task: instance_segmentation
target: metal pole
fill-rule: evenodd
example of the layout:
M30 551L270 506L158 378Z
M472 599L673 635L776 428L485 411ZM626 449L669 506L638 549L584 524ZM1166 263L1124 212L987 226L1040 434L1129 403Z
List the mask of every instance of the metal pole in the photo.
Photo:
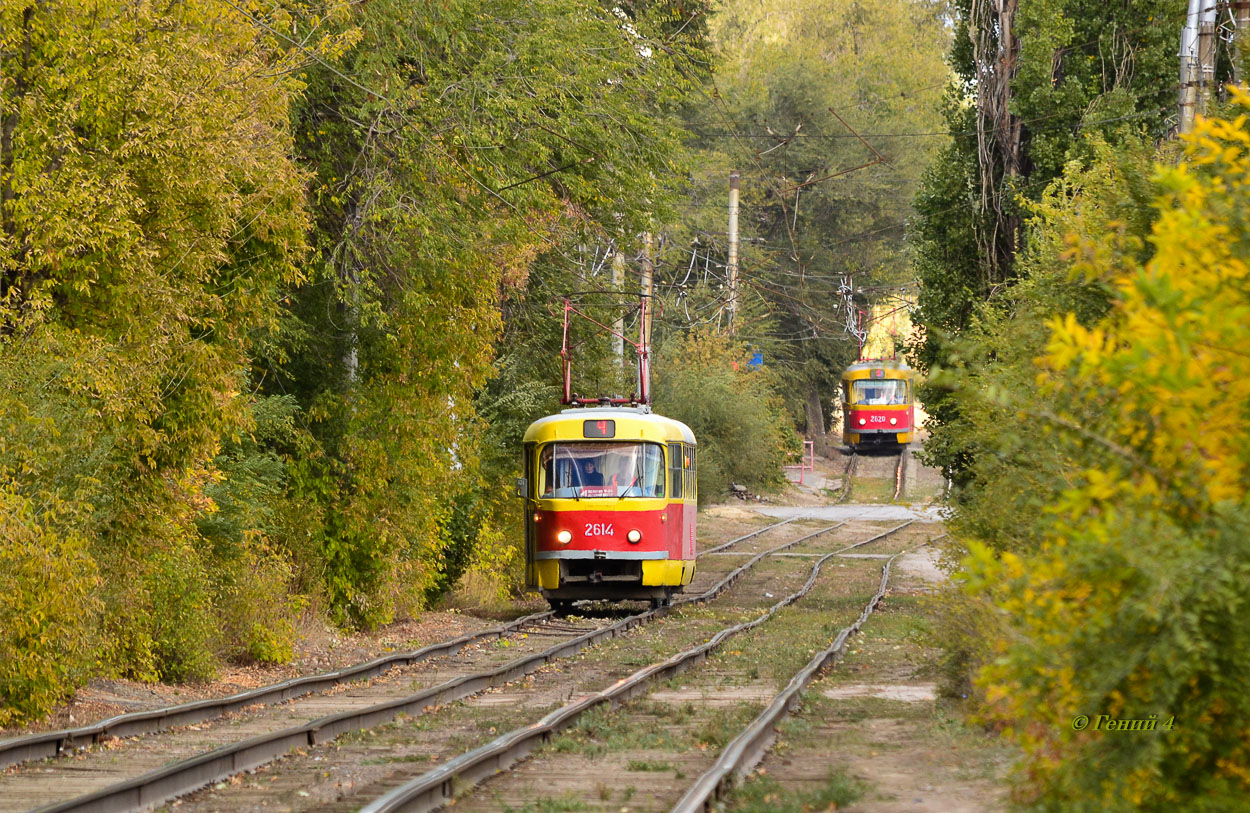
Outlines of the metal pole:
M1246 85L1246 72L1244 68L1244 63L1250 53L1250 42L1245 38L1250 37L1250 0L1238 0L1232 4L1236 28L1234 57L1233 61L1234 75L1234 82L1244 89Z
M728 237L729 243L727 269L727 311L728 331L731 336L735 333L735 321L737 306L738 252L739 189L740 181L740 174L736 169L730 172L729 215Z

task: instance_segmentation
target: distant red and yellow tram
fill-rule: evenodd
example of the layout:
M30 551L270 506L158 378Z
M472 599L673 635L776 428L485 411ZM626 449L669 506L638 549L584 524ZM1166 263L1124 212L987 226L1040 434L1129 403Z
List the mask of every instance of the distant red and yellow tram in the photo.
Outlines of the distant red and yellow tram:
M693 579L696 554L696 441L688 426L637 407L570 408L532 423L524 436L525 476L518 485L526 501L527 585L539 589L557 611L567 610L572 601L584 599L649 600L654 607L666 604Z
M897 449L913 440L915 431L914 402L914 371L905 363L898 360L866 360L850 365L841 376L842 392L843 441L855 451L873 449Z

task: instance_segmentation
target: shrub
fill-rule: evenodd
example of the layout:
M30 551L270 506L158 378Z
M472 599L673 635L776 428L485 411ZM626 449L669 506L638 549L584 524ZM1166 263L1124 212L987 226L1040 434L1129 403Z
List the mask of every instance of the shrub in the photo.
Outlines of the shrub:
M232 660L244 662L284 663L293 659L297 619L307 603L303 596L292 594L293 568L287 560L274 553L250 551L240 559L216 592L216 605L221 619L224 654Z
M180 682L211 679L216 669L215 649L217 642L218 622L214 615L210 575L201 558L189 545L179 545L155 555L152 570L147 574L146 585L151 604L148 631L152 644L156 674L160 680Z
M798 447L798 439L766 371L748 369L749 352L726 337L693 333L666 342L656 357L654 397L657 412L686 423L694 432L698 445L698 482L700 503L721 498L733 481L757 490L774 490L784 482L784 463Z
M96 567L80 536L58 536L48 529L46 516L37 515L30 501L0 488L0 725L38 718L76 687L90 665L94 638L92 633L100 605L93 594L98 582Z
M1047 321L1044 347L1027 368L1036 398L1012 388L985 391L986 399L1026 420L1041 442L1013 450L1021 462L1054 474L1016 487L1041 489L1042 515L1017 512L1012 522L1034 525L1016 536L1029 544L970 543L965 572L969 594L981 600L1002 623L987 642L990 656L977 677L986 699L986 716L1023 747L1019 801L1047 810L1240 809L1250 789L1250 698L1243 685L1250 664L1250 547L1250 355L1244 350L1250 313L1250 127L1243 116L1201 120L1187 141L1185 161L1155 167L1150 204L1140 206L1126 193L1122 205L1152 210L1122 218L1078 190L1052 216L1067 244L1062 257L1074 280L1107 288L1111 305L1103 317L1083 319L1074 309ZM1154 731L1106 730L1107 719L1155 721ZM1237 104L1250 110L1250 95L1230 88Z

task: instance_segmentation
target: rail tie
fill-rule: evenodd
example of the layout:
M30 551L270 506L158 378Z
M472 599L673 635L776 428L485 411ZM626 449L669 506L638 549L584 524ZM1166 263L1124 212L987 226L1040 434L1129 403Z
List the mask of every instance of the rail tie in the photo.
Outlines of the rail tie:
M825 563L849 550L870 544L913 523L909 520L877 535L825 555L812 565L810 576L802 588L779 601L755 619L722 630L705 643L644 668L604 690L558 709L535 723L513 730L394 789L362 808L360 813L392 813L396 811L429 811L439 809L451 800L456 785L463 782L472 785L505 769L570 725L582 714L602 704L619 705L641 693L654 681L675 675L702 661L728 638L762 624L784 607L796 601L810 591Z
M329 715L307 723L227 745L75 798L38 808L38 813L87 813L119 813L153 806L279 758L292 749L325 743L344 733L389 722L401 714L420 716L426 707L451 702L516 679L548 663L664 615L677 606L716 598L763 558L845 525L845 520L758 553L699 596L684 597L669 607L660 607L634 615L485 672L461 676L409 696L355 710ZM786 520L731 541L738 542L793 520ZM850 547L858 547L910 524L910 520L897 527ZM530 616L513 622L513 626L536 617Z
M815 656L790 681L787 686L722 752L714 766L702 775L672 809L673 813L694 813L711 809L715 800L721 798L732 786L737 777L744 775L763 759L775 739L775 728L798 701L802 692L820 670L841 657L850 636L858 631L875 609L886 591L890 572L894 560L906 551L900 551L889 558L884 565L879 588L856 621L839 632L830 646Z

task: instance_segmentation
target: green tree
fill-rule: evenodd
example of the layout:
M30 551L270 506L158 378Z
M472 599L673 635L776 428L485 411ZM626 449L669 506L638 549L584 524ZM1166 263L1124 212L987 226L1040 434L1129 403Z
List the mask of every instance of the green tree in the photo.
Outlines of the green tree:
M689 115L701 159L684 222L672 232L672 254L677 254L668 273L688 283L681 306L695 324L709 319L724 328L718 314L725 301L725 210L727 175L731 167L742 171L740 306L737 335L761 348L784 382L789 405L799 423L826 422L841 369L856 358L858 343L847 331L846 299L840 289L844 278L854 281L856 309L897 296L912 281L901 239L920 168L928 163L940 143L940 117L931 102L948 82L949 72L941 57L949 40L941 6L900 0L871 4L848 0L834 3L725 3L709 25L719 56L715 87ZM701 255L690 278L688 245Z
M372 625L417 606L448 582L442 573L463 566L463 550L479 538L460 512L485 503L474 492L501 488L498 468L489 468L482 484L475 398L491 373L502 320L500 302L522 295L535 263L559 269L560 255L577 236L634 233L672 194L679 140L669 110L687 90L678 66L689 60L698 26L683 40L665 6L606 7L577 0L493 2L462 0L418 9L400 2L377 2L345 10L334 23L359 42L340 59L308 67L306 92L296 110L297 149L314 172L315 257L308 284L291 295L289 343L262 366L265 392L295 396L307 417L307 443L292 463L292 491L316 518L306 530L331 607L341 623ZM526 380L532 365L517 365ZM507 409L487 409L503 419ZM316 19L299 23L313 31Z
M215 638L208 632L170 640L162 596L191 602L176 610L191 629L211 631L212 594L190 599L175 586L203 576L211 556L194 522L213 507L206 493L221 439L247 431L251 418L245 377L254 343L277 324L277 291L298 279L307 221L302 202L303 177L292 160L287 110L294 87L284 56L226 6L19 1L0 6L0 362L1 479L14 498L28 504L52 557L80 557L82 539L102 578L91 599L103 601L107 629L101 643L107 666L143 676L196 677L211 668ZM41 694L38 711L57 693Z
M1112 146L1166 135L1175 100L1176 36L1184 11L1159 0L1138 0L1108 7L1077 0L1001 4L1001 9L960 0L953 5L955 28L950 61L959 81L946 100L946 120L954 140L928 169L916 201L918 215L911 234L920 289L918 318L927 333L914 354L921 370L937 370L952 363L953 341L974 322L977 304L1007 291L1018 275L1018 254L1027 241L1027 209L1071 161L1090 162L1090 135ZM935 433L925 453L962 483L972 454L943 433L943 428L970 419L936 387L922 393Z

